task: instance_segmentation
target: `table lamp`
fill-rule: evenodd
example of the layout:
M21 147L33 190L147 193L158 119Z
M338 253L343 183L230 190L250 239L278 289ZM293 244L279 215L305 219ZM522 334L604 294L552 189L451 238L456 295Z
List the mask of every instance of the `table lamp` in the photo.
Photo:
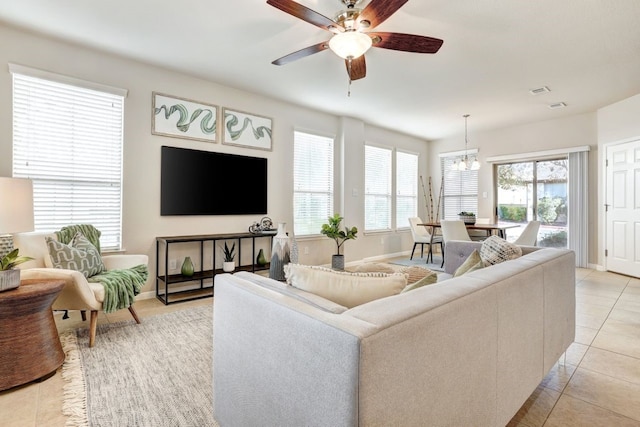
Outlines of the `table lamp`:
M13 246L12 239L4 237L5 235L22 232L33 231L34 227L33 200L33 185L31 179L0 177L0 260L11 251ZM20 270L11 268L22 261L17 260L9 265L0 265L0 291L16 288L20 285Z

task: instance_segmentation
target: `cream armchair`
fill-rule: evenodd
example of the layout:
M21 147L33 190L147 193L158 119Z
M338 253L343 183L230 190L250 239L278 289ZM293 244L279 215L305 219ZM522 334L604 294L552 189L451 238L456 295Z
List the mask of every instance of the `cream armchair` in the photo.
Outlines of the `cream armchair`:
M13 235L14 247L18 248L21 255L34 258L33 260L19 265L22 279L61 279L65 281L65 286L53 304L53 310L81 310L82 319L86 320L85 311L91 311L89 329L90 333L89 346L94 347L96 333L98 313L102 309L105 292L104 286L99 283L89 282L81 272L53 267L49 255L45 239L47 236L56 239L56 233L30 232L32 233L20 233ZM148 265L148 255L102 255L103 264L107 270L130 268L140 264ZM129 306L129 311L138 324L140 321L133 307Z

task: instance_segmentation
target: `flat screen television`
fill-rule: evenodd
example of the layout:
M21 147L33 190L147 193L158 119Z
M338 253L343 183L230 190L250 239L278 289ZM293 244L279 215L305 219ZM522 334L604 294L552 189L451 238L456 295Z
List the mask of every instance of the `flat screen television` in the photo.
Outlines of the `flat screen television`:
M240 215L259 214L263 215L267 213L267 159L263 158L181 148L161 146L161 216L182 215Z

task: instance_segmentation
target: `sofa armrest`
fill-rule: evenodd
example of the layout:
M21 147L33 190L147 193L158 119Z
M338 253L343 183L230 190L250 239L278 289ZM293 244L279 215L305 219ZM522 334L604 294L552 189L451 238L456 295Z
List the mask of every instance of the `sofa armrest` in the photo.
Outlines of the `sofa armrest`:
M117 255L104 255L102 258L106 270L123 269L128 269L141 264L148 265L148 256L141 254L121 254Z

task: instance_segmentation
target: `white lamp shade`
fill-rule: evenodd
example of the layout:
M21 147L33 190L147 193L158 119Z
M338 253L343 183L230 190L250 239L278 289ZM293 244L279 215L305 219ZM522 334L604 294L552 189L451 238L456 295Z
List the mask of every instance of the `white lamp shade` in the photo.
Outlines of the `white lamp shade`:
M329 41L329 46L331 50L343 59L354 59L359 57L365 53L372 45L372 41L371 37L363 33L356 31L346 31L346 32L335 34Z
M12 178L0 177L0 234L9 234L21 232L34 231L33 189L33 185L31 179L19 178Z

